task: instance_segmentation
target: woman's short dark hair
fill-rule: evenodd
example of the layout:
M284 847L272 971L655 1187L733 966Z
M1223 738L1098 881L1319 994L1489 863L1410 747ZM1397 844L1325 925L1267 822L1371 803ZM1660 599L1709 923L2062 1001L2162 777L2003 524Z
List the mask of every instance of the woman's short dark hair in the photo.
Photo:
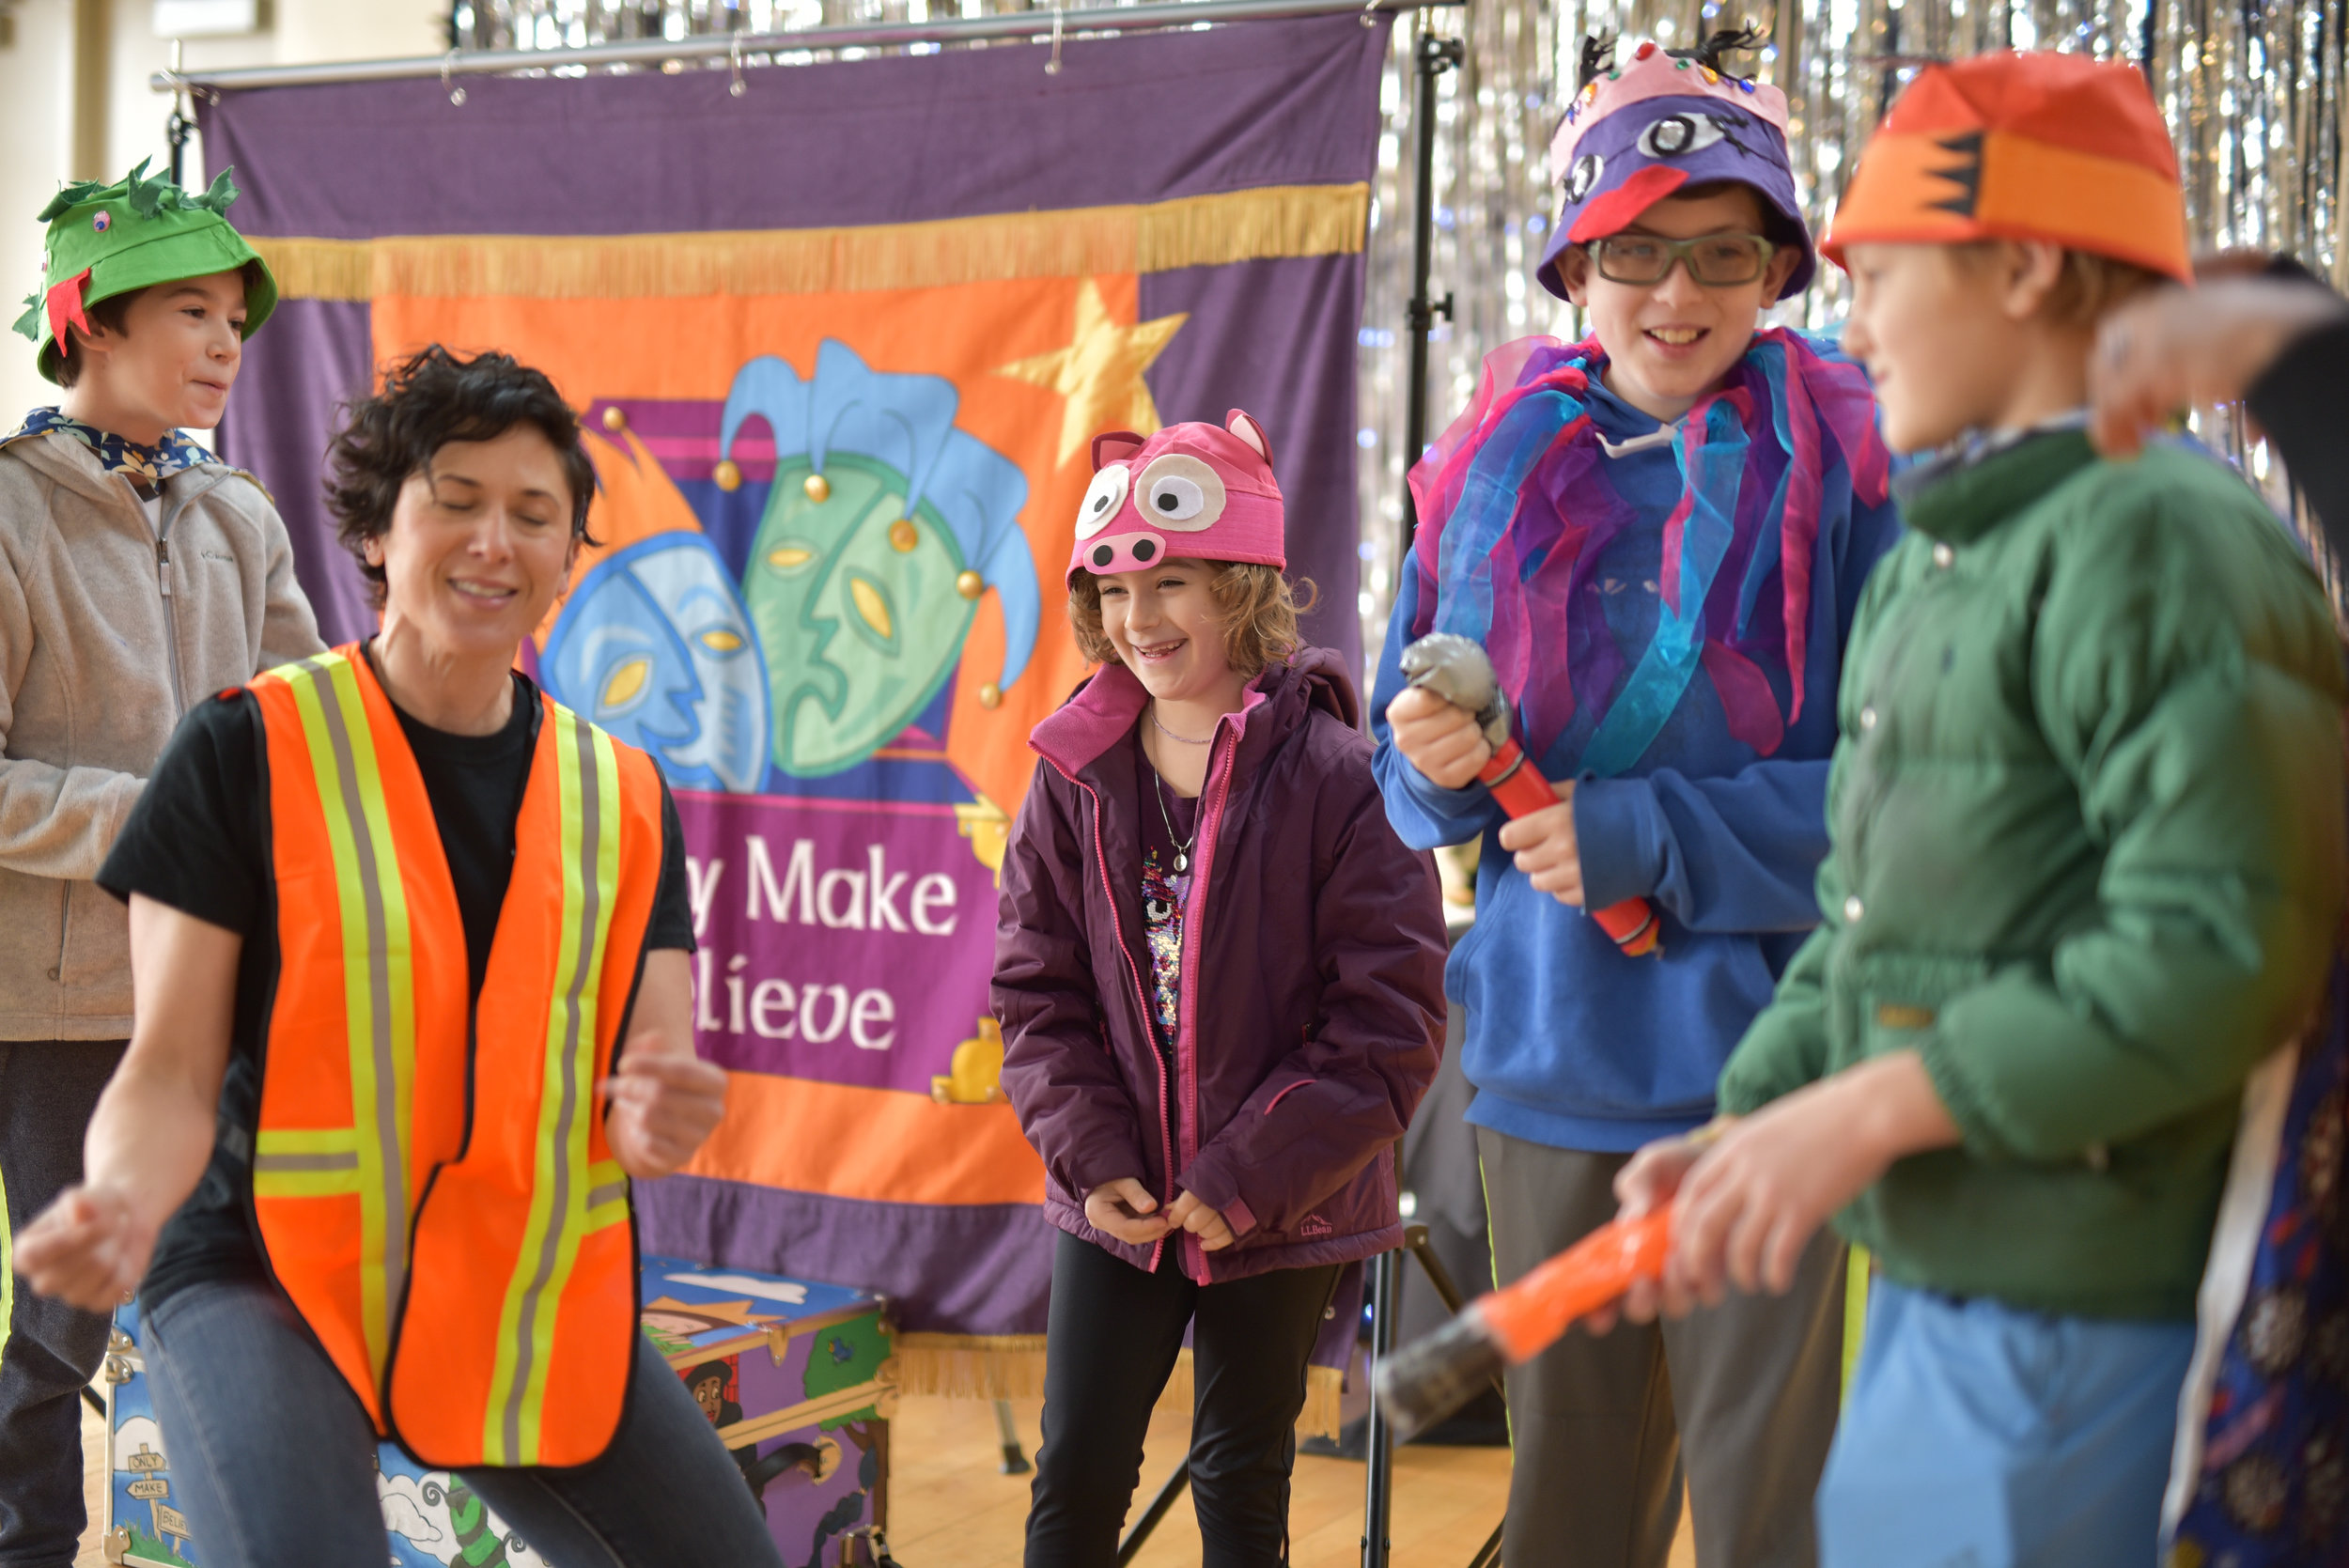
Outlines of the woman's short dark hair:
M342 544L356 557L379 609L386 592L385 571L365 560L365 544L389 531L398 492L412 475L428 471L434 454L450 442L490 442L519 425L533 425L555 450L570 492L572 536L592 546L586 524L597 477L582 442L580 421L545 374L494 349L464 360L436 343L388 366L380 393L350 403L328 448L326 499Z

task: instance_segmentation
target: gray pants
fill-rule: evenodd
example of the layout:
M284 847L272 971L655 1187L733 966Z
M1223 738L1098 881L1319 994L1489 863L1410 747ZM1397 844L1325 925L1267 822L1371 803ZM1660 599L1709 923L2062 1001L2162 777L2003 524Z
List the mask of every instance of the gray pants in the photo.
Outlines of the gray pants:
M1783 1297L1734 1296L1721 1306L1662 1325L1621 1325L1603 1338L1574 1329L1553 1348L1507 1374L1514 1458L1503 1552L1503 1568L1665 1568L1679 1516L1684 1471L1690 1495L1699 1568L1811 1568L1816 1554L1812 1501L1831 1443L1839 1404L1846 1249L1824 1233L1805 1253L1793 1292ZM1629 1157L1556 1149L1478 1128L1478 1147L1486 1187L1497 1281L1509 1282L1615 1216L1611 1180Z
M8 1568L70 1568L85 1523L79 1390L97 1373L103 1357L110 1320L36 1295L12 1269L6 1276L8 1311L0 1322L0 1564ZM121 1058L127 1042L0 1042L0 1181L7 1200L0 1211L0 1244L8 1244L61 1190L82 1177L84 1136L100 1094Z

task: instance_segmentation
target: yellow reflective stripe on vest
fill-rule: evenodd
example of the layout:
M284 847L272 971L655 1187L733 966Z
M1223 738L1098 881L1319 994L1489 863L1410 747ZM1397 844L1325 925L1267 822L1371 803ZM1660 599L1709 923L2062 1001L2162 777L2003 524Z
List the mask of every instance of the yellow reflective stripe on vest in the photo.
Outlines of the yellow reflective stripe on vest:
M361 1200L361 1325L374 1376L381 1379L388 1352L390 1309L401 1296L409 1248L408 1180L414 1067L412 946L408 910L369 722L355 674L346 658L330 652L276 672L294 693L331 845L340 917L353 1118L354 1189Z
M630 1214L628 1179L615 1159L596 1162L589 1170L584 1231L591 1234L627 1219Z
M549 719L564 726L555 748L564 884L560 944L547 1027L531 1208L517 1264L506 1291L484 1434L484 1463L504 1466L537 1464L553 1327L593 1200L587 1155L599 1029L599 988L618 878L621 814L618 762L610 738L558 706Z
M253 1170L256 1198L288 1198L345 1196L361 1193L359 1141L354 1128L333 1129L262 1129L257 1136Z

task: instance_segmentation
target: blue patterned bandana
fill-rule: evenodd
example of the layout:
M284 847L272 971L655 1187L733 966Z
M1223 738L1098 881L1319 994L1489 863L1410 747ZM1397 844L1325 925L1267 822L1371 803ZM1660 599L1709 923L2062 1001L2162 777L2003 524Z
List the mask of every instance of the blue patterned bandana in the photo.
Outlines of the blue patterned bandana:
M67 416L54 406L34 409L10 439L23 435L54 432L70 436L90 449L109 473L123 472L143 497L153 497L168 476L214 459L211 454L175 430L167 432L162 442L149 447Z

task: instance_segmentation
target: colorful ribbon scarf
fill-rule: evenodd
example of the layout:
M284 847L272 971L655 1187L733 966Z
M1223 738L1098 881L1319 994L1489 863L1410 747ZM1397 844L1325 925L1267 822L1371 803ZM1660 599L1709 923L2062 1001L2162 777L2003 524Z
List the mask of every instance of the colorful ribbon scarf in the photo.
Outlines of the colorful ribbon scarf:
M1544 757L1585 700L1606 705L1574 769L1607 776L1631 768L1657 736L1700 666L1713 682L1734 737L1767 756L1801 712L1809 631L1812 552L1832 474L1869 506L1886 499L1890 458L1876 432L1872 395L1859 367L1825 358L1800 334L1762 331L1723 388L1697 404L1672 427L1683 494L1664 524L1660 613L1655 634L1625 678L1625 657L1599 618L1571 613L1608 543L1641 516L1610 484L1586 396L1605 359L1595 341L1519 340L1489 356L1477 397L1410 474L1420 521L1413 556L1423 593L1413 634L1443 629L1486 644L1532 753ZM1783 666L1792 698L1783 718L1759 658ZM1781 585L1774 601L1764 593L1774 573Z

